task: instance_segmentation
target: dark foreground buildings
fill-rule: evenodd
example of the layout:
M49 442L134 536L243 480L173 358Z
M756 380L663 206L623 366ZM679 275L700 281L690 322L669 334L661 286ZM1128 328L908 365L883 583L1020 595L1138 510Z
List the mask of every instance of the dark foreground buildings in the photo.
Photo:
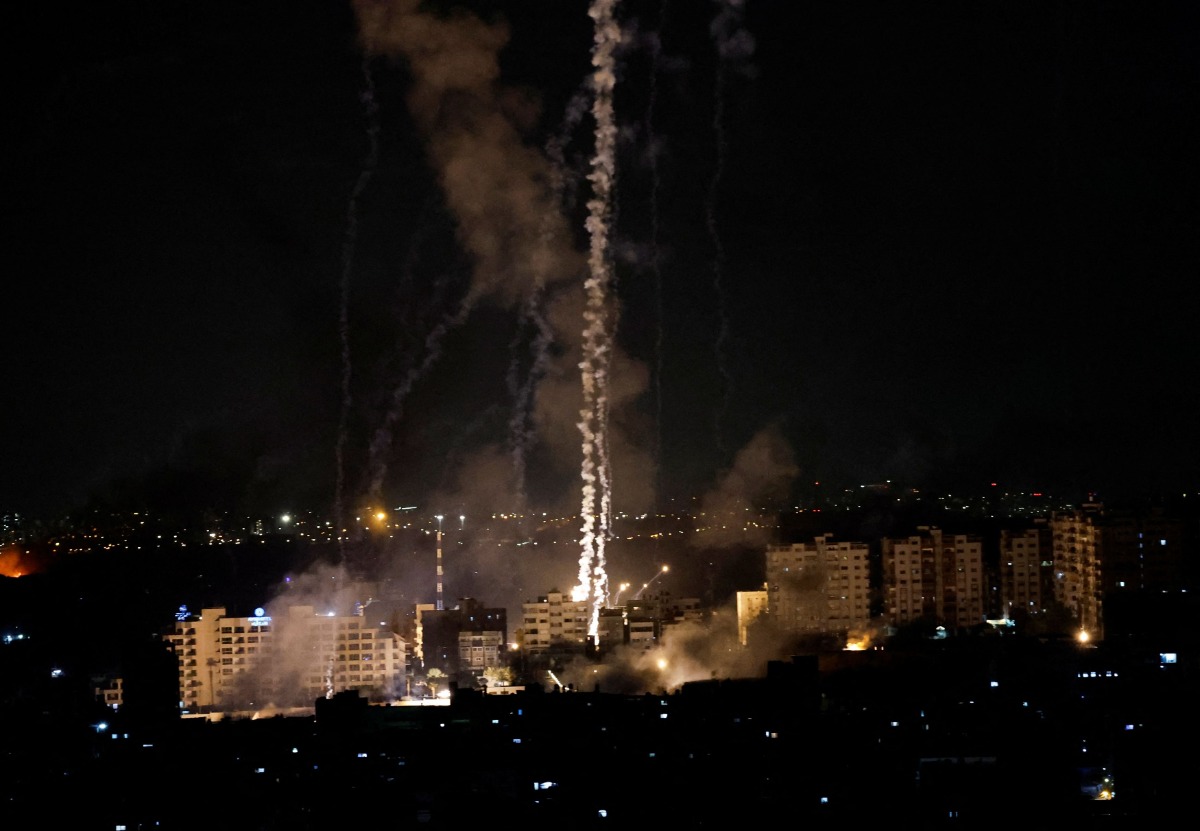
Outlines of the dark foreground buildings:
M548 686L505 696L458 690L447 706L377 706L351 692L317 700L313 715L205 722L130 705L101 727L94 712L56 711L53 699L29 700L8 709L0 779L0 807L6 828L135 829L281 829L522 827L654 829L727 828L767 822L806 828L850 828L877 824L909 828L1054 828L1081 821L1098 827L1149 828L1185 809L1197 779L1197 665L1128 645L1089 646L997 636L968 643L944 641L907 649L805 655L768 663L762 677L691 682L670 694L626 695Z

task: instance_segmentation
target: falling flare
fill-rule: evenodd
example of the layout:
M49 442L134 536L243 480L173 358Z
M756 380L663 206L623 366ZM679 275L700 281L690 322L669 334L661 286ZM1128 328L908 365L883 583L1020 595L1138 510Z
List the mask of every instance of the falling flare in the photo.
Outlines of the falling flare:
M593 67L593 114L595 121L595 147L589 177L593 190L586 227L590 236L589 275L585 282L587 304L585 309L581 367L583 402L578 426L583 436L581 530L581 550L577 585L571 594L574 601L591 601L588 633L593 642L598 642L600 612L609 593L605 559L605 545L610 526L611 486L607 447L608 375L612 347L608 309L611 266L608 256L611 197L615 173L615 124L613 112L614 63L613 54L621 33L613 14L615 0L594 0L588 12L594 22Z

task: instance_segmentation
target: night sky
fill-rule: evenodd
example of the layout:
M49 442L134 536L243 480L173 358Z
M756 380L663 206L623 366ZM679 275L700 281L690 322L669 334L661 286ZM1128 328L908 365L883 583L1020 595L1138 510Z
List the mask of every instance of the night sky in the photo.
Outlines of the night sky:
M589 252L589 171L597 145L588 95L594 30L585 0L523 0L453 3L288 1L161 3L120 0L73 9L36 3L9 10L7 272L3 293L5 399L0 414L0 511L44 516L98 496L178 498L262 512L391 504L450 512L580 508L579 353ZM791 498L817 481L847 485L892 480L924 488L1004 486L1079 495L1195 488L1200 470L1193 394L1200 355L1196 310L1200 11L1191 3L1029 2L861 2L642 0L612 4L625 36L616 52L614 189L608 217L612 495L617 510L641 511L711 494L754 502Z

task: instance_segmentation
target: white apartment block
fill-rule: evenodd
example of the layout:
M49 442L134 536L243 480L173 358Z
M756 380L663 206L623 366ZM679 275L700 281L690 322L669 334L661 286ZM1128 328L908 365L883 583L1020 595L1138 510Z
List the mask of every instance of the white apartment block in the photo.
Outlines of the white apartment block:
M653 619L643 618L628 618L628 646L646 651L654 647L658 642L658 634L659 622Z
M766 551L767 605L769 614L781 631L796 634L845 634L867 628L870 618L870 575L868 545L862 542L833 542L831 534L823 534L810 543L769 546Z
M591 604L589 600L572 601L569 596L561 592L552 592L534 601L527 601L522 604L523 651L531 655L543 654L551 650L576 649L582 651L586 648Z
M362 615L318 615L312 606L293 606L279 619L260 614L248 617L229 617L224 608L204 608L200 615L177 620L172 631L163 637L170 643L178 661L180 707L184 713L250 711L279 708L314 707L316 699L354 688L376 699L400 697L405 687L405 642L392 632L368 624Z
M882 539L883 579L890 622L896 626L923 620L954 628L966 628L985 622L985 577L983 565L982 540L972 535L945 535L936 527L920 525L918 534L902 539Z

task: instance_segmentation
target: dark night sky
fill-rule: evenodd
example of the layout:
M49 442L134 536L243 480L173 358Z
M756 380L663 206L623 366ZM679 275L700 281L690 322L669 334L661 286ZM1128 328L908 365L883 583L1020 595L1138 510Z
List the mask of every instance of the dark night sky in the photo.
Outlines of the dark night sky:
M0 417L0 510L45 515L114 488L195 489L214 505L269 511L361 503L381 477L385 502L507 511L522 490L538 505L579 509L578 380L571 351L581 334L592 123L577 97L587 90L593 29L584 0L465 1L406 54L382 38L366 61L352 4L309 0L183 3L118 1L68 11L39 4L8 12L11 46L4 322L6 394ZM1065 493L1195 488L1200 457L1192 395L1200 353L1193 299L1198 257L1198 12L1193 3L637 1L614 4L627 33L616 64L617 180L610 227L617 356L612 375L613 500L630 511L715 490L753 500L813 480L853 484L889 478L927 488L1001 484ZM572 239L549 244L554 266L541 311L556 335L549 349L534 349L525 305L539 232L556 224ZM450 50L500 61L495 82L432 93ZM478 23L498 14L509 22L506 42ZM514 433L514 412L535 419Z

